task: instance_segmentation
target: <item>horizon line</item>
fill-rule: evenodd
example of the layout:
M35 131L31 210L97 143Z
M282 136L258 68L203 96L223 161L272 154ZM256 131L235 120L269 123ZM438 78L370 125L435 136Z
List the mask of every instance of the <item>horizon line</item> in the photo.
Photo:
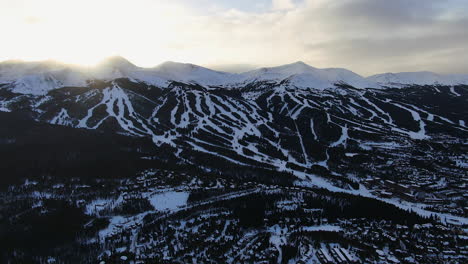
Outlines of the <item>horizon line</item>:
M315 67L301 60L273 66L267 66L253 65L241 63L223 64L217 64L203 65L187 62L183 62L170 60L164 61L153 66L146 67L140 66L123 56L119 55L111 55L103 58L96 63L91 64L73 63L51 58L34 60L20 59L9 59L0 61L0 65L7 63L53 63L82 68L92 68L97 67L111 60L116 59L124 60L125 62L129 63L138 68L145 69L153 69L168 63L172 63L186 65L191 65L217 72L232 74L241 74L257 70L276 68L284 66L302 63L309 67L321 70L332 69L342 69L350 71L364 78L385 74L417 73L430 73L444 76L451 75L468 75L468 73L442 73L428 70L408 71L401 71L393 72L393 71L377 73L369 75L362 75L348 68L342 67L329 67L321 68ZM240 65L251 66L249 70L239 72L222 70L215 69L218 67L230 67Z

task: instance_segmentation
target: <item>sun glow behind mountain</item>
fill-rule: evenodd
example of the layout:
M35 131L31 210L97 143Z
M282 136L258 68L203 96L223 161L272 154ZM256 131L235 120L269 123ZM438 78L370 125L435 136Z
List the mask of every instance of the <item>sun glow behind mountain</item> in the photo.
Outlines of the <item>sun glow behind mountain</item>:
M124 56L139 66L151 67L166 61L187 62L219 69L232 69L234 65L241 71L258 66L272 66L302 61L320 68L335 67L350 68L363 75L392 71L414 71L427 70L445 73L466 73L468 68L467 36L466 32L468 5L465 0L426 0L422 6L417 0L258 0L254 1L246 0L131 0L0 0L0 60L20 59L29 61L51 59L80 65L94 65L106 57L116 55Z
M119 54L125 56L143 66L151 66L156 63L171 59L197 60L197 56L208 55L198 53L196 56L182 52L178 54L171 51L171 45L183 37L180 30L190 17L183 7L174 5L164 1L138 0L134 1L106 0L94 1L86 0L78 1L45 0L41 1L10 1L9 5L0 8L2 29L2 34L12 41L2 41L2 49L0 59L42 60L51 59L74 64L89 65L94 65L106 57Z

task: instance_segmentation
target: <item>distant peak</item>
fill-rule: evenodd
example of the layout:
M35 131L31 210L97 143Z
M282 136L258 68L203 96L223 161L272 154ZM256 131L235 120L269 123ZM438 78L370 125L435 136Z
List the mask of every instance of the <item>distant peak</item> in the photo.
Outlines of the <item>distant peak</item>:
M155 69L166 72L172 72L172 71L189 73L189 72L201 70L204 70L213 71L204 67L189 63L184 63L169 61L167 61L155 67Z
M136 68L138 67L123 57L119 56L113 56L105 59L99 63L99 66L109 67L122 68Z
M309 66L309 65L302 61L298 61L291 64L292 65L298 65L305 66Z
M291 68L296 69L300 71L305 70L315 69L315 68L309 65L302 61L298 61L293 63L292 63L281 66L279 67L287 68Z
M163 67L168 68L181 67L196 68L200 68L202 67L192 64L188 63L184 63L171 61L166 61L156 67Z
M22 64L27 63L23 60L19 59L13 59L9 60L1 61L0 64Z
M316 70L317 69L301 61L297 61L299 62L296 62L279 66L267 68L262 68L258 70L265 73L268 72L278 72L288 74L290 75L304 73Z

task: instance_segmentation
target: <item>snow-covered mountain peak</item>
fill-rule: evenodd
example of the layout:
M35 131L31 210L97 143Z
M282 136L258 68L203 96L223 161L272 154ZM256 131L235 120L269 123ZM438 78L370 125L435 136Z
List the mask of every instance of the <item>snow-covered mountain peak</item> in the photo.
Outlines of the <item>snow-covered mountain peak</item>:
M426 71L422 71L418 72L411 72L389 73L379 74L368 77L367 80L377 83L380 85L385 86L399 87L409 85L447 85L468 84L468 75L456 74L451 74L447 75Z
M302 61L297 61L293 63L290 64L293 65L298 65L311 66L306 63Z
M210 71L214 72L215 71L194 64L188 63L184 63L169 61L167 61L153 68L159 72L174 73L190 73L196 71Z
M123 71L137 70L139 68L138 67L126 59L122 57L118 56L114 56L105 59L99 63L96 67L98 69L103 69L103 68L107 69L111 69Z
M340 68L335 68L319 69L311 66L303 62L299 61L291 64L282 65L277 67L265 68L248 72L244 74L250 82L251 80L264 81L269 80L280 81L287 80L290 84L299 88L313 88L322 89L335 87L336 84L348 84L357 88L361 88L372 87L372 83L371 83L361 76L349 70Z
M264 73L280 74L283 76L289 76L297 74L305 73L310 72L314 70L316 70L317 69L301 61L299 61L294 63L273 67L265 67L260 69L247 72L247 74L256 74L261 73L266 74Z
M99 79L112 79L116 78L129 77L134 72L138 70L139 68L126 59L122 57L118 56L114 56L105 59L100 63L93 69L91 69L91 75Z
M282 71L286 72L289 71L296 74L318 69L307 64L302 61L298 61L296 62L284 65L271 68L271 69L276 70Z
M313 68L315 68L308 64L303 61L296 61L296 62L284 65L282 66L298 67Z
M169 61L161 64L152 69L152 72L160 76L169 80L173 80L177 81L197 83L202 85L213 86L222 86L234 83L240 80L240 75L217 71L193 64L173 62Z

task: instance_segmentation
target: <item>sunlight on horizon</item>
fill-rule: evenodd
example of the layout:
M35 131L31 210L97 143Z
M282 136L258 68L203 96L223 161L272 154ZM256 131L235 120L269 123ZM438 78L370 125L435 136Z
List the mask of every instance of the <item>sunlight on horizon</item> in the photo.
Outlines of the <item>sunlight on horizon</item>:
M15 41L2 42L1 47L0 61L11 60L34 61L52 60L72 64L88 66L97 64L104 59L111 56L122 56L139 66L150 67L168 60L195 61L202 61L208 54L198 52L194 53L187 52L181 47L177 47L177 43L181 42L177 32L181 31L186 21L192 19L184 8L162 1L139 0L134 2L122 1L94 1L86 0L78 2L68 2L57 0L48 0L44 1L24 1L12 4L2 11L0 21L3 25L11 25L3 28L4 34Z
M466 73L467 66L466 51L466 16L468 7L459 0L448 0L443 4L419 5L412 1L405 6L389 1L362 0L366 5L356 4L355 0L278 0L238 1L234 3L226 0L16 0L0 0L0 28L2 35L0 46L0 61L11 60L23 60L28 61L51 60L88 66L95 65L107 57L118 55L141 67L152 67L167 61L183 62L212 67L231 65L241 65L243 70L253 66L269 67L301 61L318 68L336 67L349 69L362 75L400 71L435 71L441 73ZM394 18L386 15L390 11L400 14Z

